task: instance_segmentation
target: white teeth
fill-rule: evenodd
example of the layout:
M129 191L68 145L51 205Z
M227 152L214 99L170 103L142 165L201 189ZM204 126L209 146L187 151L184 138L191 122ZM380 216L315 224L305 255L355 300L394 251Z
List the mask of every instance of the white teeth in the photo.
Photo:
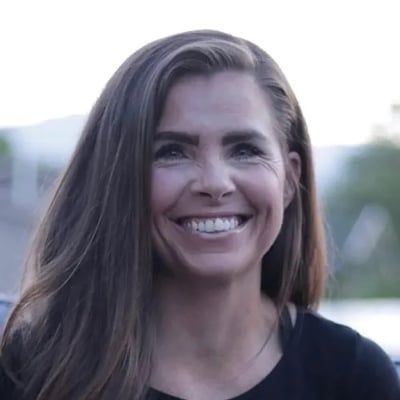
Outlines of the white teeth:
M205 226L205 231L207 232L211 232L215 230L215 225L213 220L208 219L207 221L206 219Z
M215 229L218 231L222 231L224 230L224 226L225 226L224 222L221 218L217 218L215 221Z
M224 222L224 230L229 230L231 225L230 224L229 220L226 219L222 222Z
M239 224L239 218L235 216L227 218L223 217L199 219L189 219L184 222L184 225L187 230L194 232L205 232L210 233L226 231L233 230L237 228Z

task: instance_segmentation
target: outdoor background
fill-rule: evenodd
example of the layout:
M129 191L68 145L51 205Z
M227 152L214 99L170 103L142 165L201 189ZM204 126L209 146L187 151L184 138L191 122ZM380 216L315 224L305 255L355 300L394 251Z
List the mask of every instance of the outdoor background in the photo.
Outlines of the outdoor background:
M1 4L0 50L0 295L15 296L31 234L47 202L49 189L68 161L88 112L110 76L125 58L148 41L180 31L202 28L218 29L242 36L257 43L273 56L282 68L297 95L307 120L314 149L318 188L326 220L330 251L330 277L326 298L320 310L322 314L351 326L379 343L394 357L400 357L400 54L399 1L246 1L157 2L43 1L4 0Z

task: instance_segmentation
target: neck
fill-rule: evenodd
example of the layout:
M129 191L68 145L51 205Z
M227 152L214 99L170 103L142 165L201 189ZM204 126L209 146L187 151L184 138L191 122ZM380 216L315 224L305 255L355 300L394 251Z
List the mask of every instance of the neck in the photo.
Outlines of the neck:
M170 278L163 278L159 280L157 288L158 310L158 330L156 349L157 364L178 366L198 372L205 371L209 374L228 374L253 357L261 350L276 321L276 315L275 308L272 302L261 294L258 275L213 286L206 282L189 283Z

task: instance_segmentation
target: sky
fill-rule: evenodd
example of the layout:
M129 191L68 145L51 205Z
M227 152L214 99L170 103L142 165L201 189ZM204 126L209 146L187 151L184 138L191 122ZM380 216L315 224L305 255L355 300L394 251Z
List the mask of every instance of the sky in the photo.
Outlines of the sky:
M30 0L2 0L0 7L0 126L15 126L36 124L41 121L76 114L87 114L107 81L119 65L133 52L149 41L181 31L205 28L222 30L251 40L265 49L278 62L296 93L308 124L312 141L316 145L353 144L367 141L374 125L387 123L390 119L390 107L393 102L400 101L400 1L316 0L235 1L215 0L189 1L148 1Z

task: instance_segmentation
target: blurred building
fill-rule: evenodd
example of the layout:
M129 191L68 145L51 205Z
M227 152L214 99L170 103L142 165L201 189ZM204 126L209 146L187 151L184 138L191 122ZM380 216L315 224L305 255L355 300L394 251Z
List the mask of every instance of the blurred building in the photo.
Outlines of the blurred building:
M0 158L0 293L11 294L16 290L20 279L23 262L26 256L30 239L34 228L46 203L46 194L51 184L67 162L77 141L85 119L81 116L73 116L62 119L47 121L39 125L1 130L1 139L7 143L7 151Z
M382 137L387 138L395 142L400 143L400 99L392 103L387 121L375 125L372 130L372 136L375 138L380 138Z

